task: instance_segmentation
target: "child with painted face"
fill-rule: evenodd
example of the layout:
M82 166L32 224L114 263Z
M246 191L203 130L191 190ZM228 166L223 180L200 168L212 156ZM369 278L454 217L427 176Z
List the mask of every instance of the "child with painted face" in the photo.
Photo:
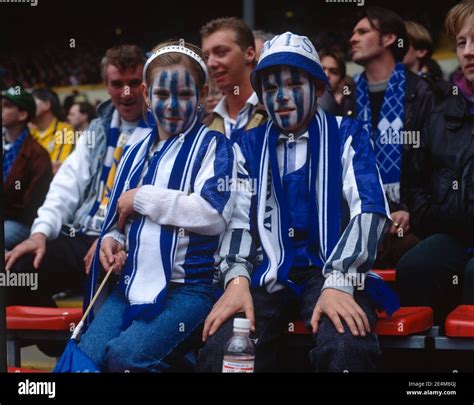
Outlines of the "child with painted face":
M299 306L304 323L312 330L316 344L311 354L315 371L374 371L379 348L373 329L376 320L375 305L381 305L391 312L397 306L397 301L374 301L383 285L367 274L375 258L378 243L389 217L388 208L368 135L359 122L346 118L336 117L317 106L317 96L324 92L327 81L316 50L308 38L287 32L265 43L260 60L251 77L252 85L271 120L250 131L234 145L240 181L233 218L223 238L221 254L226 259L221 262L220 268L226 289L206 320L202 339L208 341L198 357L198 370L203 371L220 371L224 343L232 332L232 317L244 315L250 319L256 343L255 371L274 371L276 366L276 346L283 327L294 320L287 317L289 307L295 304Z
M315 113L317 106L317 95L322 95L324 91L324 85L322 81L312 79L303 69L295 67L283 65L268 68L262 76L262 82L263 102L267 111L272 120L281 130L285 134L295 136L307 131L307 125Z
M200 328L216 299L218 290L212 285L215 271L215 254L219 244L219 236L225 230L233 210L233 192L221 186L232 180L236 174L232 147L225 136L210 130L200 124L198 118L207 71L198 48L192 45L168 42L157 46L144 66L143 91L149 109L148 114L153 116L156 126L145 139L129 148L120 164L105 223L94 259L87 298L92 297L101 265L105 271L121 271L119 282L98 312L81 341L80 347L97 365L101 370L114 372L175 370L196 343Z

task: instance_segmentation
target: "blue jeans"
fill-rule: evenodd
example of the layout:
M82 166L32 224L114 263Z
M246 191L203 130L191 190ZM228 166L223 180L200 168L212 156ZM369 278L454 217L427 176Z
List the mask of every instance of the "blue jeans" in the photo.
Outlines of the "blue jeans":
M116 288L107 299L86 332L82 337L79 345L80 349L88 355L102 371L117 372L153 372L176 371L194 371L194 366L189 361L189 352L198 348L201 342L200 336L203 323L218 298L220 290L214 286L199 284L185 284L171 283L163 311L152 321L134 320L126 330L122 331L123 313L129 304L122 292Z
M30 231L30 227L22 223L13 220L5 219L4 227L5 241L5 250L12 250L15 246L29 237Z

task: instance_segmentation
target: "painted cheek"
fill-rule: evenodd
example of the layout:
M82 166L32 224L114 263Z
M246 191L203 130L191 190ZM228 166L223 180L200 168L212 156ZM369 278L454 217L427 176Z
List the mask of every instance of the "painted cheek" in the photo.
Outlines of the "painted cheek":
M276 114L275 112L276 92L274 91L263 91L263 99L265 107L270 116L274 122L277 122ZM265 75L262 78L262 85L263 89L268 87L269 85L269 77Z

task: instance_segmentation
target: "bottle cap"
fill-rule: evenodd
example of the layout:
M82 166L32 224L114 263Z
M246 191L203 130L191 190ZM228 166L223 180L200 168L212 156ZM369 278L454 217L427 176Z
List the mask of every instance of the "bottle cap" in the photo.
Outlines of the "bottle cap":
M233 327L236 329L240 329L249 330L250 328L250 320L249 320L245 318L235 318L233 322Z

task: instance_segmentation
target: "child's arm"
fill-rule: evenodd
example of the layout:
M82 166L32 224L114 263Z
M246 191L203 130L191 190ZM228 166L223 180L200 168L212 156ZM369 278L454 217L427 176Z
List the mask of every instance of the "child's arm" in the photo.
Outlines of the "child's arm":
M133 203L135 211L163 225L170 225L203 235L219 235L224 231L232 214L234 198L234 194L231 189L236 173L232 148L227 140L222 136L214 136L208 143L207 150L200 162L196 162L199 166L192 189L192 193L188 195L182 191L172 190L150 185L142 186L136 194Z

